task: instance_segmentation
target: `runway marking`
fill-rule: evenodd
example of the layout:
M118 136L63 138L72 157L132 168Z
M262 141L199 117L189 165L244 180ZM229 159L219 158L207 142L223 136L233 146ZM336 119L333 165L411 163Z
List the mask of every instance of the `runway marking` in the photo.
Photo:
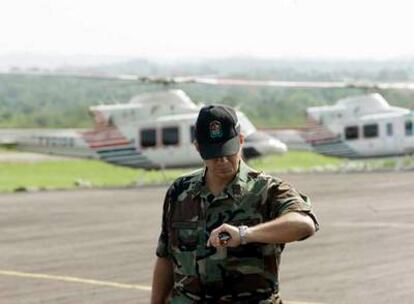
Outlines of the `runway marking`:
M138 285L125 284L107 281L94 280L90 279L84 279L75 277L51 275L38 273L34 273L20 272L14 271L0 270L0 275L7 276L19 277L37 279L51 280L68 282L73 283L89 284L90 285L111 287L125 289L133 289L138 290L151 291L151 287L148 286ZM287 301L286 304L321 304L323 303L309 302Z
M316 302L305 302L289 301L283 301L283 303L290 304L322 304L324 303Z
M326 223L327 226L343 227L368 228L386 228L405 229L414 229L414 224L412 223L407 223L387 222L338 222L334 223Z
M107 281L94 280L90 279L76 278L78 277L62 276L52 275L37 273L31 273L12 271L0 270L0 275L7 276L21 277L28 278L49 280L62 281L66 282L87 284L91 285L100 286L104 286L125 289L133 289L147 291L151 291L151 287L148 286L138 285L125 284Z

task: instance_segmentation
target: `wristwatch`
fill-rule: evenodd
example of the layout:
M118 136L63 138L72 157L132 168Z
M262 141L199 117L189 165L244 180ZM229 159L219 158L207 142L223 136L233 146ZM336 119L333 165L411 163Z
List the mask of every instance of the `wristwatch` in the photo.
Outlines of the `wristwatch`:
M248 226L243 225L238 227L240 239L240 244L243 245L247 244L247 240L246 237Z

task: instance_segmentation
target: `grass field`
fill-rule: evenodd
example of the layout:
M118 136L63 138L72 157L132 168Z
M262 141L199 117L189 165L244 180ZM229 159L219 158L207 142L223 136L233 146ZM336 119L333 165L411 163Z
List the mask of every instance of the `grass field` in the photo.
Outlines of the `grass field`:
M0 153L3 152L7 152L14 151L14 150L13 146L0 146Z
M191 170L183 170L148 171L114 166L99 161L89 160L67 160L63 161L47 161L31 163L0 163L0 192L9 192L21 187L32 188L59 189L68 189L77 187L75 182L79 182L85 186L104 187L126 186L128 185L143 184L168 183L180 175ZM256 169L271 172L277 172L295 169L308 169L316 166L337 165L343 161L335 158L325 157L313 153L292 151L282 156L272 156L252 161L248 164Z
M249 165L254 168L260 170L272 172L278 172L290 170L304 170L313 168L318 167L333 166L337 166L343 163L345 161L339 158L323 156L315 153L302 151L290 151L283 155L270 156L257 159L255 159L249 162Z
M0 163L0 192L6 192L13 191L17 188L23 187L34 188L57 189L68 189L77 187L75 183L80 183L85 186L104 187L124 186L131 185L138 183L153 184L171 180L186 171L180 170L167 170L162 174L156 171L147 171L113 166L99 161L85 160L70 160L68 161L49 161L33 163Z

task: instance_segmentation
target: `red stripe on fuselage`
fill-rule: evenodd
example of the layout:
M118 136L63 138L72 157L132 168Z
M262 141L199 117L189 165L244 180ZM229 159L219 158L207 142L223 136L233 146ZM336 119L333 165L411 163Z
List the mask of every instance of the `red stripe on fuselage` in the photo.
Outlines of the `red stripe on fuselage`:
M121 134L119 130L115 127L110 127L112 128L108 128L100 130L94 130L86 131L81 133L82 138L86 141L90 148L95 149L100 147L111 146L116 146L129 144L130 142L126 137Z
M307 124L306 128L308 130L304 132L303 131L302 136L306 142L311 144L317 142L323 142L333 140L338 138L338 134L335 134L322 124L309 117L308 118Z
M91 144L89 145L90 147L96 149L94 148L109 147L118 146L127 145L131 143L128 141L120 141L118 142L104 142L97 144Z

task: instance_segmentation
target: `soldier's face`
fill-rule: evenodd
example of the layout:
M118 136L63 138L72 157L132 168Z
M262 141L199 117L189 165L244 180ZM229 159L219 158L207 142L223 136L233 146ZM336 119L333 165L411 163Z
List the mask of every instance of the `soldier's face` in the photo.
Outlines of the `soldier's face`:
M241 158L241 154L239 150L239 152L233 155L227 156L206 160L204 160L206 166L207 166L209 173L213 176L218 178L225 179L231 178L235 176L238 170L239 162Z
M236 174L238 170L239 163L241 159L241 147L239 152L235 154L207 160L203 160L205 164L208 169L209 174L212 174L213 177L224 179L228 179L233 178ZM240 148L244 143L244 137L241 133L239 137L240 139ZM196 147L198 149L197 144Z

